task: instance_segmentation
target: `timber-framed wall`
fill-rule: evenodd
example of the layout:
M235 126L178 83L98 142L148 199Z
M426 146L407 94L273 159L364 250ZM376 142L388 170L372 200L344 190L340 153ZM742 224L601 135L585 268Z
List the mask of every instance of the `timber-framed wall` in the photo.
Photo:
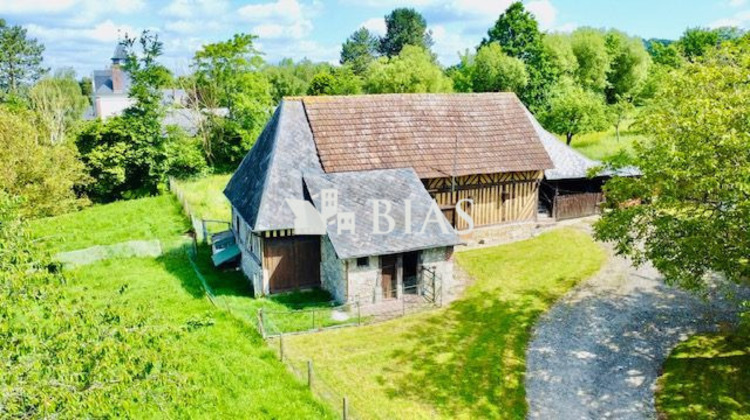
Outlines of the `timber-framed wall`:
M454 214L455 203L463 199L472 199L475 203L469 208L464 204L464 210L471 215L476 227L487 226L505 223L535 220L538 203L538 189L543 176L543 171L529 171L521 172L470 175L455 177L455 187L452 177L434 178L422 180L426 189L436 201L448 219L459 230L468 228L468 223Z

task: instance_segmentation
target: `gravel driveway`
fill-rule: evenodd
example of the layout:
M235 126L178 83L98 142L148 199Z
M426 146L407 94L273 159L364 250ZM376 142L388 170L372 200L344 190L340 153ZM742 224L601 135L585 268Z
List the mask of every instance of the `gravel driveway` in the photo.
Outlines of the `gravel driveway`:
M678 343L696 332L716 331L722 323L736 323L739 296L725 298L727 286L715 286L708 301L663 284L655 270L649 267L635 269L624 259L612 256L599 274L575 288L551 309L537 324L527 354L526 388L529 405L529 418L556 419L589 419L612 418L640 419L656 417L654 406L654 385L666 357ZM740 294L749 299L748 290L743 290Z

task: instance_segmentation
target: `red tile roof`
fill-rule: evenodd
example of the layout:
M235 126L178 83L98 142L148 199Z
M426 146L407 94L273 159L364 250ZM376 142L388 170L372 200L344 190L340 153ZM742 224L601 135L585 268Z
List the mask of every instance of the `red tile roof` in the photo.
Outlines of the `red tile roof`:
M526 113L526 109L513 93L484 93L480 94L403 94L306 97L301 97L324 171L328 173L411 167L423 178L551 169L553 165Z

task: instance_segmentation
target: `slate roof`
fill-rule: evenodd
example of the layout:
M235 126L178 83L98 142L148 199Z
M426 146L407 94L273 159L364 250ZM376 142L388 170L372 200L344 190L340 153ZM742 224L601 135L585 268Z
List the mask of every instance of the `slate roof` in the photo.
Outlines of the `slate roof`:
M294 228L294 214L286 202L287 198L304 200L302 173L323 174L322 169L318 160L311 132L300 101L292 101L284 100L280 105L251 150L246 156L224 190L225 195L243 218L256 231L290 229Z
M422 226L434 202L427 192L415 171L410 168L378 170L311 175L304 175L304 182L316 207L321 210L321 189L334 189L338 191L338 212L353 212L355 216L355 225L354 232L344 231L339 235L335 216L329 221L327 233L339 258L344 259L375 255L383 255L459 244L460 240L456 233L439 210L435 207L435 215L430 221L439 217L444 229L437 223L428 223L422 233ZM394 230L387 234L373 234L373 210L374 200L386 200L393 204L388 214L395 220ZM407 232L405 221L405 200L411 200L411 233ZM387 229L387 222L381 219L379 226L383 229ZM381 210L386 208L381 204Z
M602 162L588 158L571 147L562 142L553 134L544 129L541 125L531 113L527 111L527 115L539 137L554 166L553 168L545 170L545 179L550 180L575 179L587 178L590 169L602 166ZM604 170L598 173L598 176L636 176L640 175L640 171L634 167L626 167L616 171Z
M94 92L95 96L110 95L127 95L131 85L131 80L130 76L127 72L123 71L123 92L113 92L112 71L110 68L105 70L95 70L93 74Z
M420 178L426 178L473 174L552 169L552 164L534 128L526 116L526 109L513 93L483 93L479 94L402 94L306 97L302 98L323 168L326 173L408 167L414 168Z

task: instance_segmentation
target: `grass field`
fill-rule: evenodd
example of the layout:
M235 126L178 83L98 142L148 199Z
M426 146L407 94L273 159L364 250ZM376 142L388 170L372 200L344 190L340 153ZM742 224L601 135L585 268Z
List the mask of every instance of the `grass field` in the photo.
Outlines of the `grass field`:
M335 416L328 406L316 400L306 388L292 377L262 340L250 323L214 306L206 299L200 282L192 268L183 247L187 223L175 199L169 195L99 206L80 212L34 222L32 226L38 237L57 234L43 243L52 251L73 249L134 239L159 239L164 243L165 255L155 259L112 259L70 271L67 289L72 295L86 294L103 307L113 305L135 308L146 316L150 325L170 327L187 332L168 337L170 351L162 356L181 369L176 373L188 378L192 390L190 398L157 407L145 402L133 402L132 413L118 413L125 417L198 418L330 418ZM239 293L245 283L240 277L219 275L214 272L208 278L222 278L224 288L216 279L217 292L229 299L253 301L248 295ZM269 305L282 305L276 302L265 302ZM254 305L264 304L255 300ZM198 328L186 328L197 324Z
M184 195L196 217L206 219L225 221L230 221L231 217L231 209L228 201L222 193L231 176L230 174L223 174L219 175L213 175L195 180L181 181L177 181L177 187L183 191Z
M616 134L614 128L599 132L584 134L580 134L573 137L571 144L572 147L591 159L602 160L612 157L622 152L632 157L634 143L645 139L645 137L631 128L632 120L623 123L620 132L620 139L616 139ZM562 142L566 141L564 136L558 136Z
M337 394L349 396L353 412L365 418L523 418L527 410L524 385L525 351L532 327L540 315L559 297L575 284L598 270L606 257L600 247L586 234L572 230L556 230L531 240L508 245L457 253L456 260L475 280L463 297L437 312L423 313L365 327L328 331L313 335L291 336L285 339L286 354L301 371L308 359L313 361L317 377L333 388Z
M663 376L659 380L656 401L658 411L669 419L687 418L694 419L750 419L750 356L750 336L746 333L734 335L696 335L676 347L665 364Z

